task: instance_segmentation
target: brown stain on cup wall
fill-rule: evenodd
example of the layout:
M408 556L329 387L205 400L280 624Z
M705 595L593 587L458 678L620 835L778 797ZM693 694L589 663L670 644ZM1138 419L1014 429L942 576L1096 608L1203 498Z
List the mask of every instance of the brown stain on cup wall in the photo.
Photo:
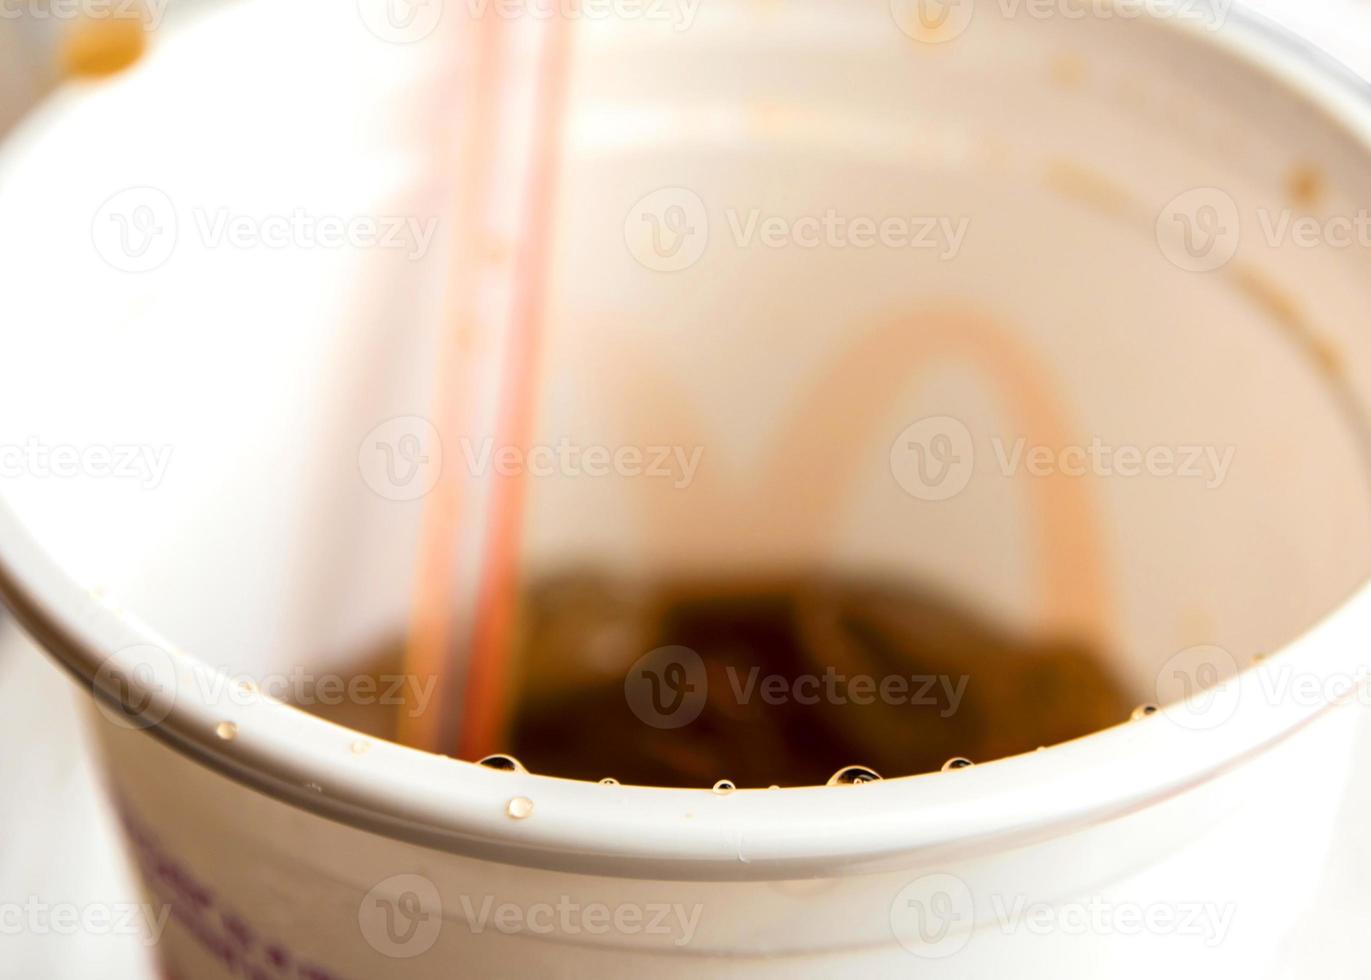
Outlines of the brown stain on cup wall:
M1286 187L1288 197L1295 206L1306 209L1317 207L1324 198L1326 181L1322 170L1313 164L1301 164L1294 167L1287 176Z
M118 73L139 62L147 47L147 34L141 16L111 16L101 18L87 17L77 20L68 27L63 37L59 53L60 67L65 77L90 79L106 77Z

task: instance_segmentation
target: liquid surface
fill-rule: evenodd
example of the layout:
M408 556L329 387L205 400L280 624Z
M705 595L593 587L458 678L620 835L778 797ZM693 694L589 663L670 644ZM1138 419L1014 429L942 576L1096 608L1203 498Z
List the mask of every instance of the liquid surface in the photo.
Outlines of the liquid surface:
M855 579L677 581L645 585L580 574L538 581L525 593L519 625L517 694L505 749L533 773L596 781L612 778L626 784L707 787L724 778L739 787L821 785L845 766L866 766L886 778L941 770L953 757L982 762L1066 741L1128 720L1136 702L1097 652L1064 642L1032 641L919 588ZM349 706L322 710L327 716L384 738L395 736L394 720Z

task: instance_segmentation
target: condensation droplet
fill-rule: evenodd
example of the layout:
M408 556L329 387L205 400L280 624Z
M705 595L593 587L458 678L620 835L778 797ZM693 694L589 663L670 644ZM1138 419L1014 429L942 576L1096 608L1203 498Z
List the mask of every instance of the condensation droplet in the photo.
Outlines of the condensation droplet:
M322 785L316 782L307 782L303 784L303 788L309 791L318 794L323 794L323 789Z
M228 741L232 741L237 735L238 729L235 723L228 721L223 721L218 724L216 728L216 733L221 740Z
M1157 713L1160 709L1158 705L1149 703L1138 706L1131 713L1131 720L1137 720Z
M828 781L827 785L831 786L844 785L858 785L881 780L881 775L871 768L859 765L845 766L833 774Z
M611 786L616 786L620 785L620 781L613 777L606 777L598 781L600 785Z
M768 787L768 789L772 790L776 790L781 788L778 784L773 784Z
M533 801L525 797L516 797L508 801L506 808L506 812L509 817L513 819L524 819L530 816L533 811L534 805Z
M505 754L491 754L479 760L477 764L489 768L502 771L525 773L526 769L515 757Z
M351 746L351 750L352 754L358 756L366 754L371 747L369 742L360 739L353 742Z
M970 767L974 764L971 760L963 757L954 757L946 762L942 767L942 771L946 772L948 771Z
M724 795L731 793L736 789L736 785L732 781L725 779L721 779L713 785L712 790L715 794Z

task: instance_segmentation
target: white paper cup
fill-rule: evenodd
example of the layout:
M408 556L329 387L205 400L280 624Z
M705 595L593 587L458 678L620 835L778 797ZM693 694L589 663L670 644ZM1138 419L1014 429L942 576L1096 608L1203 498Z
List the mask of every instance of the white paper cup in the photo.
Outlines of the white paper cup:
M205 20L114 84L67 93L24 127L0 161L0 267L5 268L0 438L9 460L0 512L0 585L17 616L102 705L94 727L149 895L173 908L162 951L176 976L1030 976L1257 975L1319 873L1344 781L1368 657L1367 357L1365 248L1337 244L1367 190L1368 105L1336 70L1249 19L1070 5L1013 16L993 6L815 3L701 5L686 21L587 16L578 45L538 438L608 446L703 445L706 462L681 488L628 477L532 480L523 562L536 571L593 557L641 575L714 568L851 567L917 577L957 592L1019 627L1107 641L1127 682L1164 710L1066 744L965 769L856 786L716 791L610 786L487 769L360 736L265 696L294 669L347 672L350 656L404 628L427 465L467 465L425 428L444 250L311 245L273 218L432 217L448 188L430 144L450 78L442 45L462 14L392 19L370 6L247 4ZM965 236L871 247L852 219L914 239L932 216ZM807 381L846 370L844 393L795 407ZM378 442L418 466L387 470Z

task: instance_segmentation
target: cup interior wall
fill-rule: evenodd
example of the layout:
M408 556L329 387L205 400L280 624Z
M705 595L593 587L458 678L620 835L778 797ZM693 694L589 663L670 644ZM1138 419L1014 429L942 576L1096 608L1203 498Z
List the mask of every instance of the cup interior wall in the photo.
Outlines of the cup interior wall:
M1242 665L1296 637L1365 581L1371 544L1366 420L1371 251L1301 243L1281 222L1349 216L1371 195L1364 146L1257 67L1209 56L1203 39L1142 22L1011 22L987 13L948 44L924 44L865 8L843 32L824 31L816 3L740 59L701 7L699 28L635 47L607 27L588 36L572 80L532 442L549 473L528 476L520 559L524 580L586 568L638 582L679 576L837 574L919 583L1034 636L1064 634L1097 641L1142 700L1179 695L1158 672L1178 650L1211 643ZM0 440L12 445L137 441L174 450L155 490L104 479L16 480L5 495L63 563L186 650L231 672L272 673L301 663L347 670L409 623L424 501L377 493L367 455L386 420L431 416L449 254L440 249L416 262L385 255L239 258L233 272L332 298L250 318L236 299L206 312L202 277L160 293L144 321L121 333L80 320L32 336L11 320L6 340L36 362L79 347L102 367L18 380L0 395ZM498 345L477 338L471 430L444 433L441 465L457 478L468 530L488 521L502 458L488 427ZM1206 271L1196 235L1224 233L1228 201L1241 229L1232 258ZM205 200L235 192L234 174L211 167L180 182ZM473 541L464 539L457 614L471 611ZM232 338L215 358L185 334L187 322Z

